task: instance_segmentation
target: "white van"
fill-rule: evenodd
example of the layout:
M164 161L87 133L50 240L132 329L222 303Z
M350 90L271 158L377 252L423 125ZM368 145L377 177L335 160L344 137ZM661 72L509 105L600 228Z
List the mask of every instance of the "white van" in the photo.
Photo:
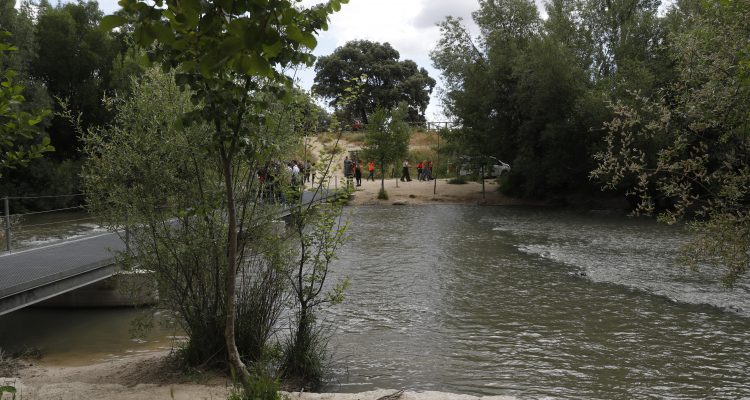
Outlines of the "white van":
M509 173L511 169L510 165L491 156L488 158L492 161L492 165L485 166L484 171L484 179L493 178L501 176L506 173ZM467 156L460 157L462 162L460 166L459 173L460 176L468 176L474 174L479 174L481 170L481 165L477 165L471 162L471 158Z

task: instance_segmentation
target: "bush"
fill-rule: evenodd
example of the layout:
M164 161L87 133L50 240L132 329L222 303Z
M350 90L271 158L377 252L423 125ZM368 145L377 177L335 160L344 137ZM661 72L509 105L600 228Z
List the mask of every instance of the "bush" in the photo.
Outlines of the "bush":
M389 198L387 191L381 188L378 193L378 194L377 198L380 200L388 200Z
M245 385L236 385L229 395L228 400L281 400L281 395L279 394L280 386L278 379L273 378L262 372L256 372L251 375L250 381Z
M467 181L465 177L461 176L462 177L458 177L449 179L447 183L450 184L467 184Z

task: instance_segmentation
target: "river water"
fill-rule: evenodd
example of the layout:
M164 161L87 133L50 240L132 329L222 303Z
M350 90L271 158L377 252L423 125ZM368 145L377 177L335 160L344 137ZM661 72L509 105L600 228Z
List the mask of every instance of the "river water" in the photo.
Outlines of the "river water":
M622 399L641 398L750 399L750 286L746 279L732 291L721 287L715 270L693 273L672 262L679 246L690 238L681 227L659 225L649 220L614 215L516 207L430 206L349 208L350 220L349 239L334 266L335 278L349 277L351 283L345 302L323 314L333 332L330 344L334 369L329 391L352 392L380 388L447 391L457 393L514 395L521 398ZM0 346L19 345L42 347L47 359L59 363L116 357L168 346L174 331L160 330L140 342L130 339L125 326L138 312L124 309L111 313L94 310L52 311L28 309L0 318ZM9 326L18 327L17 333L33 329L34 335L8 334Z
M335 269L352 280L346 301L329 315L337 331L332 341L337 381L330 390L357 391L375 388L404 388L478 394L505 394L528 398L750 398L750 292L746 281L733 291L721 288L714 277L694 274L671 263L677 247L689 238L682 228L659 225L652 221L597 214L509 207L431 206L419 207L353 208L348 242Z

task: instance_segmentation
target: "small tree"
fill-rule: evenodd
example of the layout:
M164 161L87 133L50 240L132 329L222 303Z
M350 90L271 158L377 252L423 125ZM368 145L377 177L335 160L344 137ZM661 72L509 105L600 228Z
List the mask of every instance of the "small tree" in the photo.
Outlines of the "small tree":
M387 198L387 196L384 186L386 165L394 163L406 156L408 152L410 137L410 129L406 118L408 112L406 103L400 103L398 107L389 112L383 109L377 109L370 118L363 148L365 158L375 159L380 167L381 175L381 194Z
M269 82L282 82L291 86L291 79L281 72L286 66L312 63L313 57L308 51L316 47L315 33L326 28L328 16L349 0L332 0L309 9L300 9L292 0L272 0L260 2L227 1L219 2L156 0L153 4L136 0L121 0L121 14L106 16L101 23L107 29L130 22L134 27L133 34L139 45L149 48L149 58L160 63L167 69L177 68L175 78L178 84L191 89L196 109L184 115L183 123L206 123L212 127L207 151L217 157L224 188L221 204L227 221L225 248L218 256L226 259L223 286L226 295L221 299L225 312L224 336L229 364L238 375L243 385L250 381L250 374L237 349L235 331L237 274L243 251L238 246L243 226L238 224L237 189L242 181L234 167L238 156L247 150L250 144L262 141L263 130L249 129L265 119L263 108L266 99L252 95ZM274 88L274 92L283 97L290 92L281 88Z
M292 215L289 229L291 245L298 246L294 251L297 256L293 265L287 270L296 310L294 325L285 350L284 371L288 377L300 379L314 388L319 387L323 377L326 338L317 321L316 311L322 306L339 304L343 299L348 280L344 279L332 285L329 284L330 263L336 258L336 251L343 242L346 225L341 216L342 202L333 202L318 206L314 210L308 207L295 211Z

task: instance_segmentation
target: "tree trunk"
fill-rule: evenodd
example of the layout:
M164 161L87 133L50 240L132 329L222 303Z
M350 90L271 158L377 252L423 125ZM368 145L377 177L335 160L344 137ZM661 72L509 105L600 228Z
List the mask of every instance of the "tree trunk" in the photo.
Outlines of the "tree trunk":
M247 385L250 380L250 374L245 365L242 361L236 345L235 335L236 313L236 301L237 251L238 237L236 215L236 204L234 196L232 169L232 156L227 154L226 149L221 148L221 158L227 198L228 237L227 260L227 273L225 278L226 304L225 339L227 350L227 355L230 366L235 372L240 380L243 386Z
M385 167L383 163L381 161L381 191L385 191L384 189L385 171Z

